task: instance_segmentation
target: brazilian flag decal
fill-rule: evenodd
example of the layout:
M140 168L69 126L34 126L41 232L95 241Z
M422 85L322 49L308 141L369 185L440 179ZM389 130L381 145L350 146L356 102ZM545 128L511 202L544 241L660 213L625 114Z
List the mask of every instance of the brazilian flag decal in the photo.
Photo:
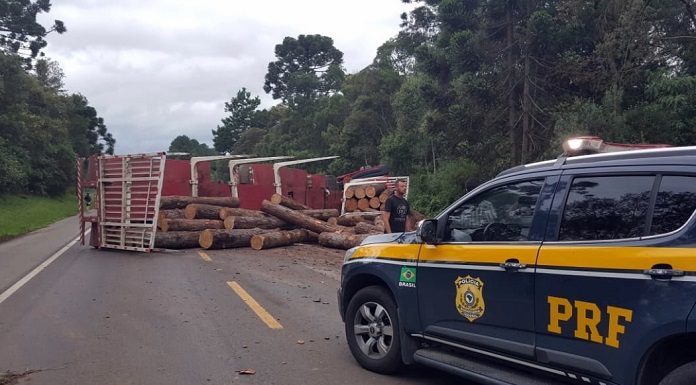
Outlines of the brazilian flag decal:
M410 283L416 283L416 268L412 267L403 266L401 269L400 278L399 282Z

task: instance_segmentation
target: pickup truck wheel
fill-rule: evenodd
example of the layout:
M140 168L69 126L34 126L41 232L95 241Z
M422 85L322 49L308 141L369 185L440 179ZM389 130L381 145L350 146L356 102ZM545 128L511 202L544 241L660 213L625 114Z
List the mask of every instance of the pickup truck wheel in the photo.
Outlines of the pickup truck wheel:
M389 294L384 288L377 286L369 286L358 291L349 302L346 313L345 331L348 344L353 355L360 365L369 370L380 373L387 374L397 371L402 365L400 347L399 322L395 303Z
M678 367L665 376L659 383L659 385L690 385L696 383L696 362L690 362Z

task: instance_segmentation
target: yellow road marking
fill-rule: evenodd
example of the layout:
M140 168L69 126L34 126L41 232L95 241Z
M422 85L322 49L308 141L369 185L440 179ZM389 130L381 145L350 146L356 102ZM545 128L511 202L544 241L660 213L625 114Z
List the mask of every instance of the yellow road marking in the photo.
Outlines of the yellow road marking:
M207 253L200 251L198 253L202 259L208 262L211 262L212 260L210 256Z
M281 329L284 327L253 298L235 281L228 281L227 283L230 288L246 303L267 326L272 329Z

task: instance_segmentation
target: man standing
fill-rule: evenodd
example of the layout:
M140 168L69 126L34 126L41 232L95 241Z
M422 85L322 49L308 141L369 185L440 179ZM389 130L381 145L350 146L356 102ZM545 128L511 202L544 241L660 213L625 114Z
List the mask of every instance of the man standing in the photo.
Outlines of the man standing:
M393 194L386 200L382 214L386 233L394 233L408 231L412 231L412 220L409 202L404 197L405 191L406 193L407 184L405 180L400 179L396 183L395 190Z

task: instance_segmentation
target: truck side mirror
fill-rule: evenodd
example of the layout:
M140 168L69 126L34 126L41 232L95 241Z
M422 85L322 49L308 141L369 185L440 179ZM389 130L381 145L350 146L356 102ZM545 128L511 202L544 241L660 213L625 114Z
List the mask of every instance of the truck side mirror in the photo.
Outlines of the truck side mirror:
M438 221L434 219L428 219L420 222L416 232L416 234L424 243L431 244L437 244L437 229Z

